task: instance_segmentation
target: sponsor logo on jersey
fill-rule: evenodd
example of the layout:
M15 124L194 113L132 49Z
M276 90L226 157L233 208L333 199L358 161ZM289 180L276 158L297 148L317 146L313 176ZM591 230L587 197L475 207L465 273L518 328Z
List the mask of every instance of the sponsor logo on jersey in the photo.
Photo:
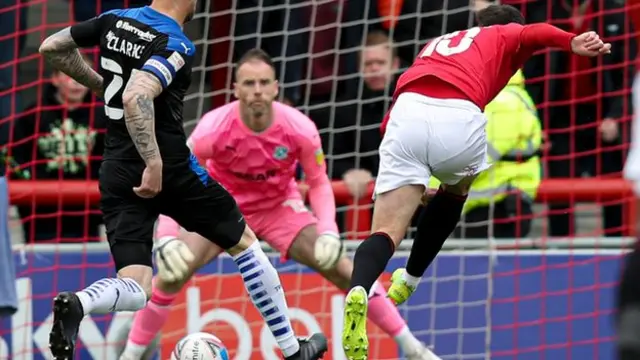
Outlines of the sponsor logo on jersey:
M112 31L109 31L105 37L107 41L107 49L112 51L117 52L129 57L140 59L144 51L145 46L140 45L132 43L115 35Z
M278 172L276 169L271 169L273 170L268 170L263 173L254 174L237 172L232 172L234 176L243 180L250 181L264 181L274 177L277 176Z
M283 160L287 158L288 154L288 150L286 147L282 146L279 146L275 148L273 155L274 158L278 160Z
M143 40L149 42L153 41L157 36L153 34L148 31L144 31L132 25L126 21L120 20L116 22L116 28L133 33Z
M179 71L185 64L185 60L184 59L179 53L174 51L169 57L167 60L173 67L175 70L175 72Z
M188 46L183 42L181 42L182 47L183 46L185 53L185 54L189 55L190 50L191 50L189 46Z
M322 166L324 164L325 160L324 154L322 149L317 149L315 152L315 159L318 166Z

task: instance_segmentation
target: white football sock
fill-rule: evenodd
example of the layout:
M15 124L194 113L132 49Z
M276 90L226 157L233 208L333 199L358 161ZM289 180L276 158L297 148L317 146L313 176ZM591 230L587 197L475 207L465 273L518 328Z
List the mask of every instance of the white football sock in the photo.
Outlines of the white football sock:
M394 339L398 345L405 354L413 354L420 351L422 349L423 345L413 334L406 325L394 338Z
M108 278L97 281L83 290L76 293L80 300L85 315L96 313L102 314L111 312L128 311L136 311L142 309L146 305L147 299L145 292L137 282L130 278Z
M406 270L405 270L402 275L403 275L403 278L407 284L407 285L417 288L421 280L421 277L419 277L413 276L407 273Z
M128 360L130 359L135 360L141 359L145 352L147 348L147 347L143 345L139 345L134 343L130 340L128 340L126 344L126 346L123 352L122 357L123 357Z
M262 250L257 240L251 246L233 258L238 267L248 293L252 301L263 317L285 357L293 356L300 348L292 328L288 313L288 308L278 273Z

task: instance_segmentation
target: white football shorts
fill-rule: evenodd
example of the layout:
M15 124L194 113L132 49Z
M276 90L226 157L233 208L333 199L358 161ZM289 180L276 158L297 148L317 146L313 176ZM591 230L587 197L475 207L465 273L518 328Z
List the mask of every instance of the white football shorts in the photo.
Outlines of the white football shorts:
M415 93L402 93L396 100L390 112L390 117L384 137L379 148L380 163L374 191L374 196L408 185L422 185L427 187L432 174L445 184L456 184L466 177L475 175L489 168L485 127L486 119L481 110L470 101L455 99L437 99Z

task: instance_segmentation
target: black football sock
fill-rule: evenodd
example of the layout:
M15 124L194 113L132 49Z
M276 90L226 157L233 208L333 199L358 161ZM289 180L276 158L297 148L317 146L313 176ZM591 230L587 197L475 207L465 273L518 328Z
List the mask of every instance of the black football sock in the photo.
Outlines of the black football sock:
M350 289L361 285L368 293L375 282L384 271L388 262L395 251L395 247L390 237L384 233L373 233L367 239L362 242L355 252L353 270Z
M407 263L406 268L406 272L413 277L420 278L438 254L447 238L451 235L460 219L463 207L467 197L448 193L440 189L421 212L417 227L417 231Z

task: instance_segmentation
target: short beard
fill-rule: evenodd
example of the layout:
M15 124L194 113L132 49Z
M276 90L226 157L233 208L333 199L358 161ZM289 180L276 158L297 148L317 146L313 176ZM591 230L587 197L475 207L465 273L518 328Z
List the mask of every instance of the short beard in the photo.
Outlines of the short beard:
M189 12L185 18L184 23L186 23L190 21L194 18L195 12L190 12L190 14Z

